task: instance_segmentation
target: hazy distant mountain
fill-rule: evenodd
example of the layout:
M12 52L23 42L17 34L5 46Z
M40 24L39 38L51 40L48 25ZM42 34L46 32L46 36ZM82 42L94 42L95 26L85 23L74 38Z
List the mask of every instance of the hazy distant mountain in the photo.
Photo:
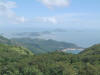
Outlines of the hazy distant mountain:
M28 38L26 37L36 38L43 35L49 35L53 33L49 31L44 31L42 32L27 32L15 33L10 34L12 37L16 37L21 38L25 37Z
M67 32L67 30L65 29L54 29L53 32Z
M25 47L31 50L33 51L31 52L37 53L41 53L52 52L58 50L60 50L66 48L78 48L78 46L74 44L71 43L61 42L50 39L49 40L39 39L23 38L16 38L12 40L17 41L15 42L20 43L20 45Z
M12 41L0 35L0 44L10 44L8 45L12 44Z
M50 39L49 40L39 39L25 38L18 38L12 39L8 39L2 36L0 36L0 44L14 45L21 46L22 46L29 49L30 50L35 53L43 53L52 52L58 50L60 50L66 48L79 48L77 45L70 43L63 42L57 41Z
M7 33L2 33L2 35L13 38L19 37L17 38L22 38L26 37L27 38L28 37L35 38L45 35L51 35L58 32L66 32L68 30L62 29L54 29L50 30L38 31L29 32L25 31L26 32L21 32Z

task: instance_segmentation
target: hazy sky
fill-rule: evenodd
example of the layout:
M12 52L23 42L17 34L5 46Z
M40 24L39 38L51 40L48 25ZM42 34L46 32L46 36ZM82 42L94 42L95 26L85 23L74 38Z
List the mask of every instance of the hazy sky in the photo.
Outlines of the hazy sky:
M92 28L99 29L100 27L100 0L0 0L0 28L15 28L13 27L21 28L28 27L32 28L37 27L50 28L48 27L55 28L76 28L80 29L83 28L87 28L94 29Z

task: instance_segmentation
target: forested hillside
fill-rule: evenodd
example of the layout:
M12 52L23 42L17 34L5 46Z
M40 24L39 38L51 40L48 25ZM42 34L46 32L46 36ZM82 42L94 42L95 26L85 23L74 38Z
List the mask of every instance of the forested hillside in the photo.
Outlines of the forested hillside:
M12 41L0 35L0 44L7 44L11 45L12 43Z
M57 50L60 50L66 48L80 48L76 45L71 43L62 42L49 39L50 40L38 39L24 38L9 39L8 39L2 36L0 36L0 44L14 45L13 46L15 45L20 46L27 48L33 52L33 53L38 54L44 53L53 52Z
M13 46L1 45L0 46L0 75L100 75L100 54L94 54L96 51L100 51L100 45L94 46L81 53L76 55L72 54L68 54L60 52L56 52L43 54L37 55L32 54L31 52L26 49L22 47ZM93 53L89 55L88 56L87 52Z
M100 44L98 44L93 46L89 48L88 48L82 52L81 53L81 54L88 55L100 55Z
M17 38L12 40L17 41L15 42L20 43L20 45L27 48L31 50L32 52L37 54L38 53L42 53L53 52L57 50L60 50L66 48L79 48L77 45L70 43L63 42L57 41L51 39L47 40L42 39L38 39L24 38L18 38L20 39Z

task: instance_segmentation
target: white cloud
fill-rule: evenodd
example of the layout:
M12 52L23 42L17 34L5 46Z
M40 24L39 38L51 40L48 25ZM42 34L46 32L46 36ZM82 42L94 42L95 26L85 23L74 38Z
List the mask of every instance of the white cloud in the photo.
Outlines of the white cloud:
M57 24L57 19L54 17L37 17L36 19L35 17L36 21L40 22L47 23Z
M13 21L13 24L17 24L26 22L26 19L23 17L14 17L14 20L10 20Z
M14 13L13 8L14 8L18 7L16 6L16 2L9 1L5 2L1 1L0 4L0 18L1 16L0 20L4 19L3 20L3 21L7 21L9 23L15 23L13 24L17 23L15 24L20 23L24 23L25 22L25 18L21 16L17 16L15 12Z
M29 22L33 23L31 24L35 23L38 23L39 25L43 24L44 25L48 25L46 24L51 25L67 25L74 24L72 25L76 24L80 24L78 23L83 19L85 18L83 17L89 15L85 13L64 13L66 14L62 14L54 16L48 16L34 17L34 18L29 20ZM31 20L31 21L30 22L30 20Z
M84 23L83 20L84 22L84 17L89 16L89 14L85 13L67 13L58 15L54 16L50 16L40 17L36 17L30 22L34 23L38 23L39 25L43 24L41 25L48 25L46 24L51 25L59 25L57 26L62 25L64 26L64 25L68 26L73 25L73 26L78 25Z
M41 2L49 8L58 7L68 7L70 3L70 0L38 0Z

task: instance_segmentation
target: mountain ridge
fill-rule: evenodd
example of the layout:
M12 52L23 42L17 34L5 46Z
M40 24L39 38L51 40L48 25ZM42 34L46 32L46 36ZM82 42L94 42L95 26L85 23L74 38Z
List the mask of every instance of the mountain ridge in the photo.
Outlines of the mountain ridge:
M26 48L30 50L34 53L37 54L44 53L53 52L57 50L60 50L66 48L80 48L78 46L72 43L63 42L50 39L46 40L42 39L38 39L26 38L18 38L8 39L2 36L0 36L0 44L4 44L16 46L21 46Z

